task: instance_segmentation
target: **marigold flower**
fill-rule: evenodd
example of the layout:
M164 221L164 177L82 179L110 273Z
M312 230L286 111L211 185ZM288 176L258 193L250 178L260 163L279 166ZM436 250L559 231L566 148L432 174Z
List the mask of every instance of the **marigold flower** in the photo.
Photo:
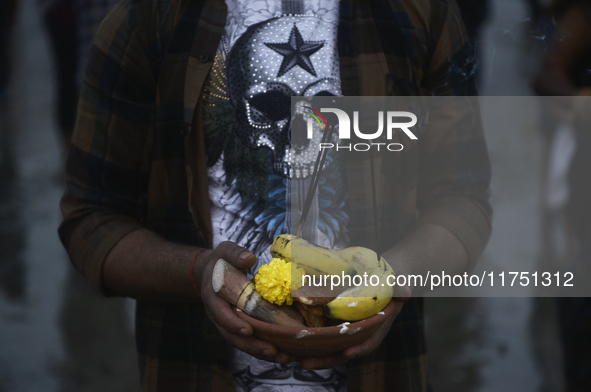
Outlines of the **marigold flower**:
M285 304L290 305L294 302L291 297L292 281L292 267L291 263L279 258L273 258L269 264L260 267L255 277L255 286L257 291L267 300L278 305ZM294 289L301 287L302 275L306 272L301 268L293 267L294 279Z

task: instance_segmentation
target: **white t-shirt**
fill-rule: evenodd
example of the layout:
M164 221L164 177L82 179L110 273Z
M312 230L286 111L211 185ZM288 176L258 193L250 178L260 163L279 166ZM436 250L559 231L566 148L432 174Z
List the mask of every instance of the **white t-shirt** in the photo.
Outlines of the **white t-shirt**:
M291 205L302 205L316 153L305 143L292 143L289 139L290 107L286 106L291 95L341 95L336 42L338 18L338 0L226 0L228 11L226 29L204 91L210 198L215 247L227 239L253 251L257 256L257 263L249 272L251 279L261 265L271 260L269 249L274 236L290 231ZM284 365L258 360L238 350L234 350L233 371L237 391L346 391L344 367L318 371L306 371L297 363ZM307 225L320 230L310 230L312 243L328 247L341 247L345 246L347 217L341 211L344 196L336 171L331 173L331 159L325 168L326 179L320 185L307 221Z

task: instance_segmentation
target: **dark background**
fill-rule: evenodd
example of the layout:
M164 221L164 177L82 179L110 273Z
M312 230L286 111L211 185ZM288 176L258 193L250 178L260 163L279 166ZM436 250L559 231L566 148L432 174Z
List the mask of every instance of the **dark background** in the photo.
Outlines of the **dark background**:
M140 389L132 333L133 302L129 300L102 298L72 269L55 233L60 220L58 204L63 188L63 157L57 129L54 103L56 84L48 37L41 24L39 7L35 0L21 0L14 29L11 59L13 67L9 88L0 104L0 392L37 391L132 391ZM556 324L554 302L550 299L514 298L474 298L452 299L427 299L428 340L432 356L432 381L436 391L562 391L561 356ZM487 131L493 170L493 202L495 218L492 238L483 258L507 270L517 261L524 266L552 265L560 260L561 242L542 241L544 228L552 227L550 238L560 238L560 225L545 226L541 210L542 139L534 124L526 121L518 134L509 134L502 128ZM482 95L534 95L529 86L545 48L544 35L530 19L526 2L514 0L493 0L491 12L476 46L481 57L480 78ZM552 249L559 255L550 257Z

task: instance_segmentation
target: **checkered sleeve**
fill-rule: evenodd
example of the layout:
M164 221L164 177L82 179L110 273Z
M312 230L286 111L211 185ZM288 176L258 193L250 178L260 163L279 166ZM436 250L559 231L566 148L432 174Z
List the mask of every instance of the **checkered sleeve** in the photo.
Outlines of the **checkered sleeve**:
M424 91L430 95L445 96L453 95L458 96L471 96L478 95L475 80L475 75L478 65L474 49L474 42L469 40L461 17L461 13L455 1L445 0L431 0L430 4L431 20L430 26L431 32L431 40L429 49L430 55L424 77L421 83Z
M145 204L145 197L148 181L152 139L152 122L155 92L155 79L145 50L146 44L138 32L136 14L130 1L125 1L115 6L98 31L91 49L78 107L78 116L66 168L67 187L61 202L63 217L59 230L59 235L75 266L102 292L107 294L102 281L102 272L104 261L112 247L126 234L141 227L140 221Z
M456 95L453 99L441 98L431 112L432 123L427 129L420 147L419 208L422 214L418 224L433 223L442 226L453 232L463 244L469 256L471 270L485 248L491 233L492 209L489 202L491 171L483 130L479 105L477 97L466 97L476 94L474 75L476 64L472 45L467 39L459 10L454 1L448 1L447 15L441 27L424 81L424 88L433 92L433 95Z
M418 209L422 213L418 225L433 223L444 227L454 234L464 246L468 254L470 265L468 269L472 270L486 245L491 233L492 209L489 202L491 170L476 97L455 97L453 101L445 105L445 115L436 115L437 123L427 127L419 151L420 155L418 193Z
M84 76L84 72L89 54L90 48L96 33L101 22L119 0L77 0L76 5L78 28L78 55L79 67L76 78L78 83L81 84Z

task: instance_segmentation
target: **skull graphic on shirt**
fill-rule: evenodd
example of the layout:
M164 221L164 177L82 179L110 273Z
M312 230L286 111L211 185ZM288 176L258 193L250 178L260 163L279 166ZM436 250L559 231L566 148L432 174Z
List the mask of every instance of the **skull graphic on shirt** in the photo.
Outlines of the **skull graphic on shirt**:
M319 126L315 124L312 141L304 132L292 136L291 121L303 121L303 107L299 107L291 114L291 96L341 96L336 37L337 31L334 23L318 17L305 15L290 15L272 19L250 26L232 47L227 60L227 92L235 111L234 130L242 143L252 148L266 147L272 150L274 171L280 175L298 178L305 177L311 174L322 133Z

